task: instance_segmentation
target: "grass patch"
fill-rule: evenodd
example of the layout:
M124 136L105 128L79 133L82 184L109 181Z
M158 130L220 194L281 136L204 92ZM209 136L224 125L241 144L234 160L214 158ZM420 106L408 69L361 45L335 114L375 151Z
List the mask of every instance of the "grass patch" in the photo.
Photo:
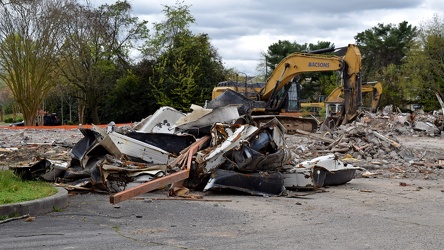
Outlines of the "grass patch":
M49 183L41 181L23 181L10 170L0 170L0 205L20 202L27 201L50 196L57 193L57 189Z

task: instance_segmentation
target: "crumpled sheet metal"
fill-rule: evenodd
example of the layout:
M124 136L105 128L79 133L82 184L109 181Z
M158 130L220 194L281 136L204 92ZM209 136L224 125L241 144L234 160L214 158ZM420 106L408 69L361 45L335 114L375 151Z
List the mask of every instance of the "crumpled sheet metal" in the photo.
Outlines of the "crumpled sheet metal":
M202 191L207 191L217 189L230 189L239 191L247 193L254 195L263 196L278 196L282 194L285 190L283 177L280 172L270 172L272 173L264 172L246 173L242 173L221 169L216 169L211 175L210 179L207 184Z
M88 162L91 157L98 156L103 156L108 154L113 155L120 155L121 153L108 135L106 133L106 136L101 140L91 145L90 148L86 149L86 150L80 160L80 166L84 168L88 165Z
M203 155L199 154L201 158L196 161L205 164L205 169L207 173L211 173L211 171L217 168L226 161L224 154L230 150L236 147L240 146L242 140L246 138L258 129L254 126L244 125L231 125L216 123L212 129L212 141L213 147L205 150L206 154ZM214 143L219 143L215 146Z
M221 107L213 109L204 109L198 106L194 105L195 110L191 113L177 121L175 125L176 133L182 132L183 133L187 133L195 135L197 137L201 137L205 135L209 135L212 127L215 123L222 123L231 124L239 118L238 105L228 105Z
M212 137L210 147L198 152L196 159L198 165L195 170L195 175L211 174L204 190L219 188L226 188L233 189L255 195L280 195L285 188L283 184L283 177L279 171L285 164L290 162L291 154L285 143L284 136L285 130L276 118L258 128L252 125L230 124L225 124L217 123L213 126L211 135Z
M83 129L82 132L85 136L78 144L75 151L72 154L72 160L70 166L61 174L60 181L64 183L76 183L77 187L81 188L86 187L99 191L111 193L120 192L131 182L140 182L144 180L152 180L167 174L166 165L175 159L174 155L178 155L181 151L195 141L195 137L188 135L181 135L158 133L159 137L154 139L153 144L160 146L165 146L165 148L175 152L169 152L163 149L141 141L149 137L152 139L156 135L146 133L130 132L131 137L111 130L107 132L99 127L95 126L98 131ZM153 165L162 166L159 170L152 170ZM134 161L133 167L127 164L128 161ZM157 139L165 141L158 143ZM178 139L181 143L175 143ZM150 165L148 170L146 165Z
M29 166L20 166L10 167L14 174L18 176L24 180L37 180L42 179L48 181L54 181L61 176L62 176L67 167L68 164L65 162L53 160L49 160L45 158L39 158L29 164Z
M286 144L284 138L285 130L277 119L273 119L262 126L252 134L238 147L234 149L226 155L226 158L230 160L234 166L235 169L243 172L268 171L278 171L286 164L290 162L291 158L291 153Z
M292 169L284 173L283 172L285 188L319 188L325 186L341 185L346 183L353 179L357 170L362 170L361 168L352 166L351 164L347 164L338 159L335 154L329 154L296 164Z
M254 126L234 124L232 125L217 123L212 127L212 142L211 147L199 152L196 161L203 166L205 166L206 173L210 173L215 169L219 168L224 164L232 165L229 168L241 171L250 171L248 172L271 170L275 171L290 161L291 153L285 143L284 136L285 130L276 118L259 128Z
M178 156L183 149L193 144L196 140L194 136L187 134L183 134L177 135L179 134L159 133L148 133L134 132L130 132L125 135L127 136L140 141L161 149L168 152L174 154L172 155Z
M79 129L84 136L82 139L77 142L75 146L71 149L69 153L72 159L79 160L79 162L84 155L86 151L101 139L101 137L100 133L90 129L79 128Z
M84 170L79 171L72 173L69 171L65 172L65 180L70 177L74 180L87 177L89 178L89 182L82 182L84 186L87 186L98 192L113 193L119 192L125 189L129 183L135 182L140 176L145 175L151 180L165 175L167 166L165 165L156 165L145 163L128 161L123 155L122 158L118 158L113 155L103 155L99 156L91 156Z

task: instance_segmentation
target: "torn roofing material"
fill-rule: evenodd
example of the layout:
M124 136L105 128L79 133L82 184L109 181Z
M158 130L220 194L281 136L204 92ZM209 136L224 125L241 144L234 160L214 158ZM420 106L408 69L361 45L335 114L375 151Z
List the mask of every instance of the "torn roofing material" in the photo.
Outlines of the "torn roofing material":
M217 169L212 173L210 178L207 184L202 191L207 191L217 189L230 189L248 193L253 195L266 196L278 196L282 194L285 190L283 178L282 174L279 172L274 172L270 173L266 172L243 173L221 169Z
M235 104L240 105L239 110L239 114L242 115L250 115L252 111L253 108L265 108L266 104L265 102L253 101L253 100L246 97L245 96L230 89L228 89L225 91L220 95L214 99L207 103L206 107L212 109L220 107L224 107L230 104Z

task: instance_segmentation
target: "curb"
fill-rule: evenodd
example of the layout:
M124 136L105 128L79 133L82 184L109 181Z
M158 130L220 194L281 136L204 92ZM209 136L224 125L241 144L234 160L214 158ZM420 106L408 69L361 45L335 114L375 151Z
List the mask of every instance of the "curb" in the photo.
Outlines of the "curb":
M51 196L34 200L17 203L2 205L0 205L0 216L6 215L9 216L18 216L27 215L34 216L44 214L51 212L55 210L66 208L68 205L68 191L61 187L55 187L59 190L57 193Z

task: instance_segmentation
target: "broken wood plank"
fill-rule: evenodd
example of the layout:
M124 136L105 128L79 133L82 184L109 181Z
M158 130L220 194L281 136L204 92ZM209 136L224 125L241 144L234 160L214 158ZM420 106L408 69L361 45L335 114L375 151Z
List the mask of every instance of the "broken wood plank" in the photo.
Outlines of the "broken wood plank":
M339 138L329 145L328 148L331 149L333 148L341 142L344 137L344 135L341 135L340 138Z
M359 147L355 145L352 146L355 152L356 151L361 151L366 148L370 146L372 144L368 143L370 144L367 144L361 147Z
M177 172L145 183L123 191L110 196L110 204L116 204L129 199L133 197L164 187L177 181L186 180L189 176L189 170L185 169Z
M401 146L400 144L394 141L375 131L373 131L373 134L380 139L385 141L389 143L393 146L397 148L400 148Z
M313 138L325 141L331 143L335 142L335 140L330 138L326 137L313 133L299 129L295 129L296 132L300 134L306 135Z

